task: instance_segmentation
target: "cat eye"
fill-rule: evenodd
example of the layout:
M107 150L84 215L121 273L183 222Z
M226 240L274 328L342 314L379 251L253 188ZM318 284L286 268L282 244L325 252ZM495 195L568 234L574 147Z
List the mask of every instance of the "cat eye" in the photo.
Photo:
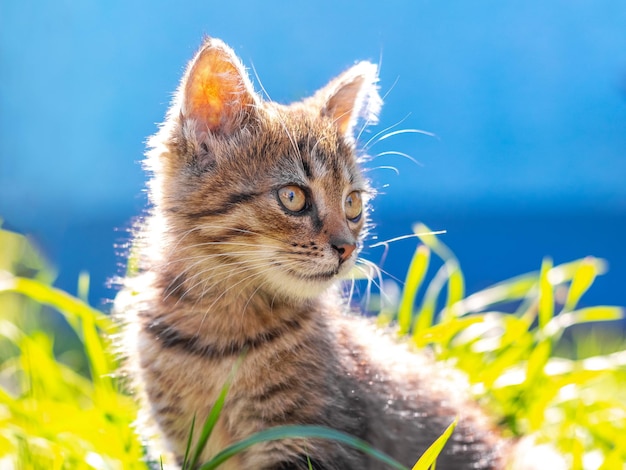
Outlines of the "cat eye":
M300 212L306 208L307 202L306 194L302 188L294 185L288 185L279 189L278 193L278 197L282 205L288 210L292 212Z
M344 208L347 219L352 222L356 223L360 220L362 213L363 205L361 195L359 191L353 191L347 196L344 204Z

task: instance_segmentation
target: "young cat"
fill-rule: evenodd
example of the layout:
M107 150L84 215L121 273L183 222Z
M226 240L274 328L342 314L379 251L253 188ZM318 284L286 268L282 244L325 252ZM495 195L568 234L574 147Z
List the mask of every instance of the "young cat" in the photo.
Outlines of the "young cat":
M360 169L353 130L358 119L374 122L381 103L377 90L377 66L367 62L358 63L309 98L287 106L262 100L254 91L243 65L228 46L216 39L207 39L188 67L164 124L149 143L146 166L152 175L148 188L153 207L136 234L140 274L127 279L115 306L125 325L124 344L128 369L143 405L140 426L145 434L162 442L153 452L157 459L170 453L180 465L194 418L196 436L239 357L246 353L232 383L221 416L201 458L208 459L223 448L257 431L284 424L312 424L326 426L361 438L409 467L458 415L460 423L437 462L437 469L502 469L521 456L518 446L505 438L466 394L463 380L377 330L371 321L349 313L334 284L353 267L365 230L369 186ZM223 469L307 469L309 459L314 469L380 469L384 465L353 449L329 440L287 440L259 443L223 464Z

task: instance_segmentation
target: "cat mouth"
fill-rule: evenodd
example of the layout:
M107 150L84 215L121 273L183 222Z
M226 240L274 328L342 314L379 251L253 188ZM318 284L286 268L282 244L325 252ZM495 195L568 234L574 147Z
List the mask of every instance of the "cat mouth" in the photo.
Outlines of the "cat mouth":
M327 281L331 280L337 276L339 272L339 266L337 268L329 271L317 273L305 273L291 269L286 270L293 276L304 280L313 281Z
M329 280L337 276L338 272L337 270L336 270L328 272L309 275L304 275L303 278L311 280Z

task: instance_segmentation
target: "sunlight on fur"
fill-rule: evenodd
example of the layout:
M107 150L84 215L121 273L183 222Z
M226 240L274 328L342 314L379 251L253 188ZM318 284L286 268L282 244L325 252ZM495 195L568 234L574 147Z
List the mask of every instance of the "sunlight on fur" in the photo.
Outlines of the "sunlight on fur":
M182 463L192 422L194 443L237 358L247 352L232 381L221 415L200 457L205 460L252 433L280 425L322 425L357 437L409 467L457 416L459 423L436 463L438 469L504 469L513 457L517 468L539 468L518 459L519 449L469 395L465 378L376 327L373 321L354 314L335 286L356 267L380 285L380 271L372 262L357 259L369 226L367 202L374 194L360 166L373 146L395 135L424 131L388 128L374 135L359 151L357 140L366 125L375 123L382 103L378 90L377 65L359 61L310 97L288 106L265 100L255 92L244 66L227 44L212 38L206 40L187 68L164 123L150 140L146 161L151 208L137 227L135 237L139 268L116 300L116 315L126 327L121 344L126 356L125 366L142 405L139 429L148 438L151 455L174 467ZM323 439L260 442L223 463L222 469L347 469L381 468L381 463L351 447ZM524 442L524 456L531 456L537 447ZM551 469L563 468L557 455Z

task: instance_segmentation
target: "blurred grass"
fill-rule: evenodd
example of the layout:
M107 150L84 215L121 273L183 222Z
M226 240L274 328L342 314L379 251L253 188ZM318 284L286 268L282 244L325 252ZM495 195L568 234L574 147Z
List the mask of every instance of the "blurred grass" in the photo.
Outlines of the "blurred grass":
M141 461L143 452L132 427L136 409L133 400L121 392L113 376L116 366L104 333L114 328L110 319L80 300L51 286L52 277L46 264L32 249L24 237L7 231L0 231L0 373L0 468L67 469L120 469L147 468Z
M418 223L413 229L422 242L413 258L398 308L388 307L378 320L382 324L397 321L400 336L410 335L418 347L431 347L439 360L445 361L466 373L476 397L496 414L512 435L534 434L539 441L554 442L563 453L567 454L573 469L621 469L626 458L626 343L623 332L623 309L615 306L598 306L578 308L579 301L598 276L606 272L606 264L603 260L591 257L555 266L549 258L544 259L538 272L521 275L468 296L464 293L464 278L457 259L439 239L431 235L428 227ZM440 266L434 277L427 283L424 274L432 261L432 253L438 257ZM443 297L444 309L437 313L435 307Z
M462 270L452 251L433 235L419 235L421 242L413 258L398 304L386 307L379 316L380 324L394 323L400 336L411 338L417 346L431 348L438 358L467 373L475 396L498 417L511 435L534 434L538 439L554 442L569 458L573 469L619 469L626 460L626 353L621 320L624 312L615 306L577 307L582 296L606 269L604 261L590 257L556 266L546 257L538 272L522 275L467 296ZM51 286L55 275L22 235L0 230L0 468L67 469L146 469L143 451L132 425L137 409L132 399L122 392L114 374L117 366L106 337L116 330L110 319L81 300ZM309 427L285 427L268 430L230 447L201 468L216 468L222 460L261 440L300 436L342 440L369 453L377 453L362 442L328 429ZM447 433L414 468L428 468ZM85 298L89 280L82 276L79 297ZM428 234L428 228L417 224L414 229L417 234ZM190 461L197 463L198 449L190 449ZM428 267L437 268L435 276L427 278ZM204 430L211 434L211 417Z

